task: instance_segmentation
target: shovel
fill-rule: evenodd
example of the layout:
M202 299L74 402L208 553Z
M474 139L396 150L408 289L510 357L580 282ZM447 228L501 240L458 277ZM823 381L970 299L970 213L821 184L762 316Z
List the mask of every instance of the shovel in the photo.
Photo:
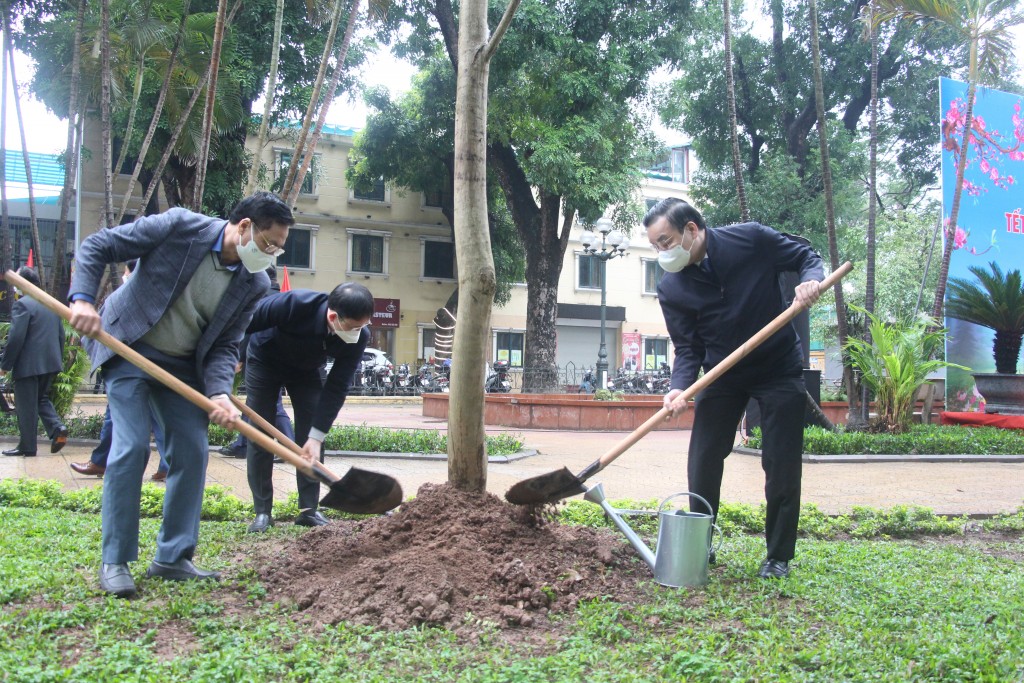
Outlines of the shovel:
M323 506L355 514L373 514L382 513L395 507L402 501L402 491L398 482L387 475L351 468L344 477L339 477L318 462L311 463L243 421L236 420L236 429L263 449L275 454L293 465L306 476L320 481L331 488L321 502ZM215 403L102 329L94 338L131 363L146 372L152 377L208 413L219 407ZM71 320L70 309L11 270L4 274L5 279L64 319Z
M575 475L564 467L560 470L521 481L512 486L505 495L507 501L516 505L541 505L586 492L585 481L602 470L660 423L670 416L671 412L664 407L595 461ZM712 383L767 339L787 324L802 311L803 307L795 302L787 309L680 394L683 399L688 400ZM823 293L833 286L852 269L852 264L846 262L819 284L819 291Z
M329 491L320 502L321 506L366 514L381 513L398 506L402 499L402 490L397 481L386 475L352 467L336 484L332 483ZM302 448L233 394L230 399L238 409L256 425L294 453L282 457L298 469L302 469L301 465L309 465ZM326 475L332 474L325 470Z

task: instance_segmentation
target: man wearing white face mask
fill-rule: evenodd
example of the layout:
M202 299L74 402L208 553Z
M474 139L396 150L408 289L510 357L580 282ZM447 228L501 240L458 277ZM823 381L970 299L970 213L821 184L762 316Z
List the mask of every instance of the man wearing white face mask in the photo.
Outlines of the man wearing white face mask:
M366 326L373 315L373 296L366 287L355 283L343 283L328 294L309 290L297 289L270 295L258 303L248 330L250 334L245 370L246 404L269 422L274 423L277 401L282 387L287 389L293 407L295 440L302 447L307 460L323 459L323 441L343 405L370 335ZM273 525L273 456L249 441L247 456L247 472L256 515L248 531L259 534ZM303 526L322 526L328 522L318 511L320 483L296 472L300 513L294 523ZM320 370L331 356L335 361L325 380L321 380Z
M801 284L796 287L795 300L808 306L818 299L818 282L824 278L821 258L816 251L755 222L708 230L701 213L684 201L670 197L656 204L643 219L647 234L665 274L658 284L658 296L675 352L670 391L664 398L664 407L677 415L688 408L679 395L697 379L699 369L710 370L788 307L778 278L782 272L798 272ZM762 466L766 474L766 557L757 574L763 578L785 578L794 555L799 514L804 418L806 391L802 378L803 356L794 326L788 324L696 396L693 432L690 441L688 461L689 490L708 500L717 516L725 459L732 449L739 420L751 397L757 400L761 411L763 440ZM692 510L700 512L703 505L692 498Z
M84 341L95 366L102 366L114 428L103 488L101 589L123 598L137 591L128 564L138 558L139 512L142 477L149 451L151 421L155 417L166 437L167 476L163 519L154 560L146 575L167 580L217 579L219 574L197 568L191 563L197 543L208 453L208 422L231 428L240 414L229 399L241 339L257 302L270 287L265 263L279 253L295 220L289 207L275 195L263 191L238 202L226 221L178 208L94 233L81 242L69 293L72 327L89 338L102 329L205 395L218 406L209 415L91 338ZM99 313L94 305L106 264L139 259L131 279L107 297Z

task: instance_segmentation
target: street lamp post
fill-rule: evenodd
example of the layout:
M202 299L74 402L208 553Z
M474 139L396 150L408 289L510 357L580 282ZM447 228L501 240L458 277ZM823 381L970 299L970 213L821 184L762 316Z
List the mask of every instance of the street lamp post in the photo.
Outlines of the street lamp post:
M612 221L603 217L593 224L600 236L600 245L598 246L598 235L590 230L584 230L580 237L584 253L598 259L600 263L601 302L600 307L600 343L596 367L598 388L607 388L608 366L606 343L606 269L608 260L625 255L629 245L628 239L619 231L615 229Z

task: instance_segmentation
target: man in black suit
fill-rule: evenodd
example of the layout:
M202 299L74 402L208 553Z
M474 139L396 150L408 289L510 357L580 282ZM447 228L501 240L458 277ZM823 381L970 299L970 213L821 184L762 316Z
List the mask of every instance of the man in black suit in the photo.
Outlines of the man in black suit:
M323 441L343 405L370 335L366 327L373 315L373 296L366 287L355 283L343 283L329 294L299 289L267 296L258 303L248 330L250 334L245 372L247 405L272 424L282 386L288 390L294 413L296 442L301 446L308 461L323 460ZM254 533L266 531L272 525L273 483L273 456L249 441L247 457L248 478L257 517L247 530ZM300 513L294 523L303 526L322 526L328 522L318 511L319 482L296 472ZM325 380L321 380L320 370L329 356L336 360Z
M37 451L37 423L40 418L51 441L51 453L58 453L67 442L67 432L49 398L50 387L57 373L63 369L64 330L60 317L30 297L22 297L15 302L12 309L12 318L7 343L0 366L3 371L12 373L20 437L17 448L2 451L4 456L35 456ZM35 269L26 266L19 269L18 275L38 287L40 281Z

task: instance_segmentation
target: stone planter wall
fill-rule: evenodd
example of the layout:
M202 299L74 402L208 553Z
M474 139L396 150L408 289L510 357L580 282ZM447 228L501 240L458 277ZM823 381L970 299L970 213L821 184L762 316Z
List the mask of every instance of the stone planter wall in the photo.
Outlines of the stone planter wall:
M484 421L486 425L498 425L512 428L599 431L633 431L656 413L662 406L662 396L634 396L622 401L596 401L590 396L574 394L487 394L485 398ZM424 416L448 419L448 394L422 394ZM657 425L655 429L692 429L692 408L676 418Z
M514 394L489 394L485 396L484 423L488 425L524 429L540 429L596 431L634 431L662 407L661 395L632 396L622 401L595 401L591 396L575 394ZM428 393L422 395L422 415L447 420L449 394ZM847 402L823 402L820 407L833 424L845 424L848 410ZM676 418L660 424L654 429L663 430L691 429L693 412L692 408ZM941 401L933 405L933 422L943 407Z

